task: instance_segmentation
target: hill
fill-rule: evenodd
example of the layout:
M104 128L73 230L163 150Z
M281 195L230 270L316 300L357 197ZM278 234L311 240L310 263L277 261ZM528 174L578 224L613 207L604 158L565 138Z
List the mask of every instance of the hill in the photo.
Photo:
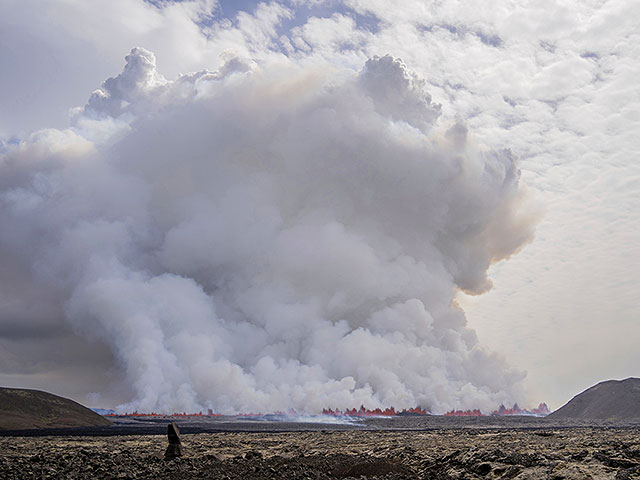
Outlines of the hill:
M0 387L0 430L11 430L92 426L104 426L111 425L110 421L76 402L50 393L35 390L8 388Z
M574 419L597 420L628 421L640 421L640 378L628 378L624 380L612 380L601 382L579 394L562 407L551 414L546 418L553 419Z

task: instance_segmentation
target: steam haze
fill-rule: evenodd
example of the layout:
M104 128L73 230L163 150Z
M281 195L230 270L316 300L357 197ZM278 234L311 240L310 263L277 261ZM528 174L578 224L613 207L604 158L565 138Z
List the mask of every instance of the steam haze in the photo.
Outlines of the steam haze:
M134 47L121 74L108 79L74 115L72 129L39 131L2 155L0 237L2 259L12 259L14 275L25 279L30 296L17 299L44 309L43 321L62 318L78 335L107 345L130 396L120 409L159 412L212 410L224 413L294 409L316 413L324 407L424 407L436 413L453 408L489 408L517 400L523 375L483 348L453 300L458 289L481 294L491 286L485 272L492 262L508 257L532 238L533 218L524 204L516 158L508 149L491 151L477 147L463 123L439 124L441 106L433 103L423 80L392 56L372 57L357 72L327 64L309 67L285 60L257 63L233 56L216 72L203 71L168 81L156 69L154 53Z

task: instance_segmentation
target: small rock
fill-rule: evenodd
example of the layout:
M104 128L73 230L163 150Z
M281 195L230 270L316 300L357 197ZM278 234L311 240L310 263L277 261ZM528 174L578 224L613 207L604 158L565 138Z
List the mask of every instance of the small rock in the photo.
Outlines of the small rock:
M168 439L169 445L165 451L164 458L167 459L173 459L177 457L181 457L183 453L182 448L180 436L180 432L178 426L174 421L168 425Z
M491 473L492 467L490 463L481 463L474 466L473 469L474 472L482 476L486 476L490 471Z
M250 450L244 454L244 458L248 460L252 459L256 459L261 458L263 457L262 453L256 450Z

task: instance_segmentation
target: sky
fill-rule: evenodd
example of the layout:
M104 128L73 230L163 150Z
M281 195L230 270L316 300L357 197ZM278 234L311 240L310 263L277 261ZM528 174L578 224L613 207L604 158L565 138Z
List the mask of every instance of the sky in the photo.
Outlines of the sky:
M480 1L285 0L279 1L3 0L0 11L0 385L45 389L93 406L166 410L209 407L222 411L360 406L426 406L439 414L450 408L483 408L514 401L531 407L544 400L553 410L598 381L640 375L640 279L640 84L640 3L633 1L496 1L490 9Z

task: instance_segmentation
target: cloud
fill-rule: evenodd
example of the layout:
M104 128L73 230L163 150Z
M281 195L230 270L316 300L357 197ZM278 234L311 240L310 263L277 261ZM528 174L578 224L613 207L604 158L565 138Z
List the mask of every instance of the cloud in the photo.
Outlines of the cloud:
M312 101L314 88L327 82L342 86L373 57L402 58L406 77L425 81L415 92L428 91L430 106L440 105L438 120L420 123L420 99L407 90L387 103L366 97L363 83L355 96L342 98L346 110L367 102L378 117L388 115L407 144L416 144L406 125L429 131L426 136L449 152L461 147L466 154L491 150L506 159L491 167L507 171L511 156L517 156L523 182L548 211L537 229L536 241L509 262L493 264L490 283L481 268L455 277L472 294L493 289L480 297L459 299L483 344L505 354L513 364L527 369L532 404L542 399L556 405L602 378L636 375L637 356L630 344L619 348L619 339L634 338L638 263L638 177L637 65L638 49L637 2L625 0L596 4L573 2L560 5L516 4L487 9L480 3L406 1L401 9L390 9L388 3L376 0L257 2L206 2L151 2L139 0L41 2L11 0L0 3L0 64L9 66L0 77L0 152L15 160L11 176L0 179L7 185L28 174L15 166L24 164L39 171L30 189L23 185L7 194L32 213L61 187L48 179L66 149L74 167L85 166L86 191L102 195L109 218L119 218L130 198L109 193L130 187L139 194L134 221L146 218L144 211L151 195L148 184L163 183L161 175L140 167L134 174L117 169L118 177L105 190L97 179L109 179L110 162L99 162L113 144L116 153L131 145L130 157L136 157L133 137L143 124L149 137L171 136L177 125L159 121L169 114L188 126L193 118L209 121L203 100L223 91L242 104L247 98L239 91L218 86L249 81L237 73L255 72L249 78L270 75L253 94L266 100L258 111L268 111L292 68L298 83L288 91ZM110 101L112 110L97 116L84 109L89 93L121 69L123 55L139 44L156 53L158 69L169 82L134 94L135 101ZM501 234L502 216L530 210L522 198L497 211L482 237L495 261L510 254L528 236ZM12 312L33 311L40 294L47 298L34 316L43 319L59 295L44 286L26 288L34 260L24 255L23 285L30 293L17 303L6 293L1 302L11 301ZM475 258L475 241L464 247L450 245L450 257ZM244 127L220 121L214 128L221 133L217 145ZM170 176L188 192L187 173L164 162ZM205 155L196 135L180 149L163 146L177 156L191 148ZM176 245L203 227L194 219L182 234L171 234ZM219 255L245 255L250 247L240 242ZM253 156L267 140L246 144L241 157ZM163 246L166 265L174 265L177 247ZM25 222L11 234L18 243L29 227ZM354 159L373 158L380 152L370 149ZM583 362L583 351L602 352ZM68 107L76 105L68 132ZM377 172L360 159L367 176ZM268 211L263 230L278 212ZM190 245L205 251L207 244L193 241ZM525 225L533 220L521 214L518 221ZM261 125L276 125L263 114ZM35 255L32 242L21 247ZM7 323L26 322L24 314ZM31 131L46 129L29 141ZM2 264L15 254L6 250ZM464 128L450 128L460 118ZM246 193L228 199L244 200ZM179 135L190 138L186 127ZM122 391L123 402L131 393Z

